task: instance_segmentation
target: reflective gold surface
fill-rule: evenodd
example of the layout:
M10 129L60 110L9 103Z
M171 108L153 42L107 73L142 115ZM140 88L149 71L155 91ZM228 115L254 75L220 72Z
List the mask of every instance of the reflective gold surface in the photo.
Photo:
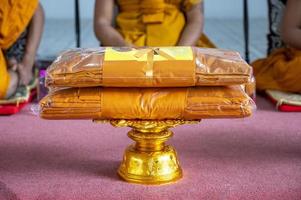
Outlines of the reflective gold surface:
M168 129L178 125L196 123L200 121L169 120L161 121L128 120L112 120L110 121L98 121L101 122L109 122L116 127L130 127L133 129L128 132L128 136L136 142L136 143L129 146L125 151L122 162L118 170L118 173L125 181L134 183L147 184L162 184L174 182L182 177L182 170L179 163L175 149L171 146L164 143L174 134Z

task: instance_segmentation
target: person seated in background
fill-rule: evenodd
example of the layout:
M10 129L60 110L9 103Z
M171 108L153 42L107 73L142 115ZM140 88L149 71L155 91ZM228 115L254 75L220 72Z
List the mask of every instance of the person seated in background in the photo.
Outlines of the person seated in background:
M95 5L94 28L95 33L102 46L191 46L214 47L214 46L206 37L203 33L204 18L203 9L203 4L202 0L116 0L96 0ZM119 8L117 18L114 17L114 7L116 4ZM116 28L112 26L112 21L116 23Z
M271 32L269 35L270 48L268 57L266 58L255 61L252 65L254 68L254 72L256 80L257 89L261 91L272 90L295 93L301 93L301 0L279 0L277 1L271 1L270 4L275 3L279 5L272 5L274 9L276 8L280 9L284 6L283 13L273 12L275 17L279 16L283 16L278 19L278 27L276 22L272 25ZM277 38L277 31L279 27L279 40Z
M44 23L44 11L38 0L1 0L0 11L0 85L0 99L6 99L12 96L16 92L18 85L27 85L33 80L33 68L35 61L37 51L40 41Z

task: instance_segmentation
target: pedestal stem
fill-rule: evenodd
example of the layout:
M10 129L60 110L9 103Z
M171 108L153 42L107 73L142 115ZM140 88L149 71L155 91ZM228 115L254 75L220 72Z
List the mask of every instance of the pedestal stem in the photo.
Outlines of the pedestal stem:
M128 136L136 142L135 147L136 150L139 151L150 152L161 151L163 150L165 146L165 142L171 137L172 137L173 133L172 132L168 130L164 130L161 132L140 132L136 130L133 130L128 133Z

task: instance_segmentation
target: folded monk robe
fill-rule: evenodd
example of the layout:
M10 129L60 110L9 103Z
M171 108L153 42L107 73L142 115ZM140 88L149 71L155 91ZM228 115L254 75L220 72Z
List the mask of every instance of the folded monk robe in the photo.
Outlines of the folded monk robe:
M243 84L249 81L252 74L252 68L240 57L239 53L231 51L216 49L210 49L191 47L177 47L143 48L138 49L125 47L119 48L80 49L66 51L59 56L49 68L47 72L46 83L47 86L67 87L88 87L95 86L118 87L175 87L206 86L219 86L226 85Z
M250 116L252 112L253 104L252 100L243 92L240 86L232 86L230 87L202 87L180 88L127 88L129 89L95 87L89 88L72 88L56 91L43 98L40 102L40 114L42 118L49 119L137 119L152 120L175 119L184 119L188 120L210 118L238 118Z

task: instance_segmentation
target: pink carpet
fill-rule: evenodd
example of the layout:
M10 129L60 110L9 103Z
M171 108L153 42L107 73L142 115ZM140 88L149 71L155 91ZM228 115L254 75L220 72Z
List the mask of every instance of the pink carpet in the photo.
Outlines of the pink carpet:
M258 109L252 118L228 120L205 120L198 125L185 126L174 128L175 135L171 142L177 149L184 172L184 178L175 184L159 186L146 186L126 183L120 180L116 174L124 149L132 141L125 136L128 129L117 129L107 125L95 124L90 121L50 121L42 120L32 114L28 105L19 115L4 117L0 117L0 199L38 200L99 199L221 199L301 199L301 113L284 113L276 112L271 104L258 96Z

